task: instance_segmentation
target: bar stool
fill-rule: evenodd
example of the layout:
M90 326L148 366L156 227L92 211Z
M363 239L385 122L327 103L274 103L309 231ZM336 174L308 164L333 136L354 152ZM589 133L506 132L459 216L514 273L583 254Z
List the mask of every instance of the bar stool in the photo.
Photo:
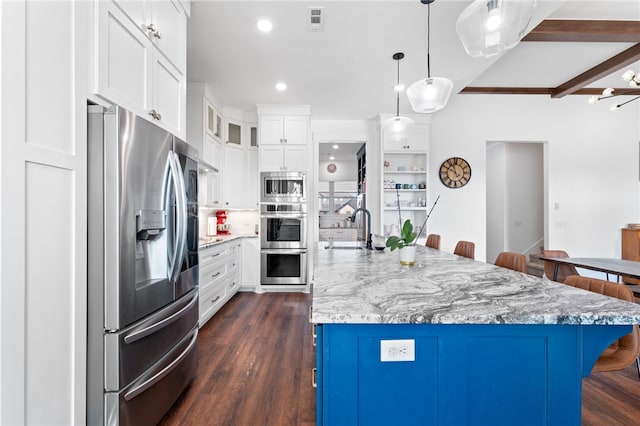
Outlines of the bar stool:
M563 283L567 277L575 275L578 276L580 275L576 269L573 265L559 264L558 267L558 272L557 276L556 281ZM557 258L565 258L569 257L568 252L561 250L542 250L542 257ZM549 280L553 280L554 269L555 265L554 262L548 261L544 261L544 274Z
M456 245L454 250L454 254L468 258L474 260L475 246L474 242L460 240Z
M498 254L498 255L494 263L497 266L510 269L516 271L526 273L526 257L522 254L510 252L502 252Z
M600 372L624 369L635 361L639 376L640 378L640 361L638 357L640 353L640 333L638 325L634 325L631 333L621 337L610 345L600 356L593 367L593 372ZM624 285L613 282L592 278L574 275L566 278L564 284L623 300L634 303L634 297L632 291Z
M441 236L437 234L428 234L425 246L439 250L441 241Z

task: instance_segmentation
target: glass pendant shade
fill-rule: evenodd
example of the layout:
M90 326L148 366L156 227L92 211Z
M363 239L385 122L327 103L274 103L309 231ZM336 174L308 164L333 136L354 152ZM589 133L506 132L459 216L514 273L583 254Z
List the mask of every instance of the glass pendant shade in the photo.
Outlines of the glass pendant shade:
M406 117L400 116L395 116L383 122L383 130L387 138L395 142L400 142L406 140L408 137L408 128L410 124L413 124L413 120Z
M418 113L431 113L439 110L445 107L452 92L453 84L451 80L441 77L429 77L431 78L422 79L412 84L406 91L410 103L414 111Z
M400 80L400 62L404 57L404 53L398 52L391 57L397 62L397 82L394 88L396 92L396 116L389 119L384 122L382 127L386 137L391 140L397 142L402 142L408 138L408 128L410 124L413 124L413 120L399 115L399 92L404 89L404 85L401 85Z
M496 55L505 50L513 48L525 35L535 7L535 0L476 0L459 15L456 24L456 31L468 55L472 57L490 57Z

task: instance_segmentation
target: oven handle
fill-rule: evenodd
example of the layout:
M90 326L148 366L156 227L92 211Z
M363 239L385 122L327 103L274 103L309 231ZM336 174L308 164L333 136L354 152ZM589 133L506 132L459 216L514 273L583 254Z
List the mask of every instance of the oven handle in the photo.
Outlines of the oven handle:
M306 254L308 250L304 249L261 249L261 253L268 254Z
M274 214L264 215L265 214L261 215L261 218L268 218L266 219L275 218L294 218L305 219L308 217L307 214Z

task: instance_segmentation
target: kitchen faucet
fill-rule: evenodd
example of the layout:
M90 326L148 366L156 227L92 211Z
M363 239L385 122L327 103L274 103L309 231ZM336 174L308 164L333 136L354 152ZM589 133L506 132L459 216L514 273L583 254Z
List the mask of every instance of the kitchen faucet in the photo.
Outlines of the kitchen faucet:
M370 211L365 208L363 208L359 207L354 210L350 219L353 224L355 221L356 215L358 212L362 212L366 213L367 217L367 233L366 248L370 250L372 249L372 245L371 222L371 215Z

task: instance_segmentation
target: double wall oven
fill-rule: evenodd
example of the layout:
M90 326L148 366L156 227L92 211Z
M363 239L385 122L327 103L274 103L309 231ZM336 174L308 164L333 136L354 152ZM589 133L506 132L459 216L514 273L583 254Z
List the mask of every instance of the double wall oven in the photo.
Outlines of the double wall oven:
M261 196L261 285L307 285L307 212L305 175L301 173L262 173L261 178L262 187Z

